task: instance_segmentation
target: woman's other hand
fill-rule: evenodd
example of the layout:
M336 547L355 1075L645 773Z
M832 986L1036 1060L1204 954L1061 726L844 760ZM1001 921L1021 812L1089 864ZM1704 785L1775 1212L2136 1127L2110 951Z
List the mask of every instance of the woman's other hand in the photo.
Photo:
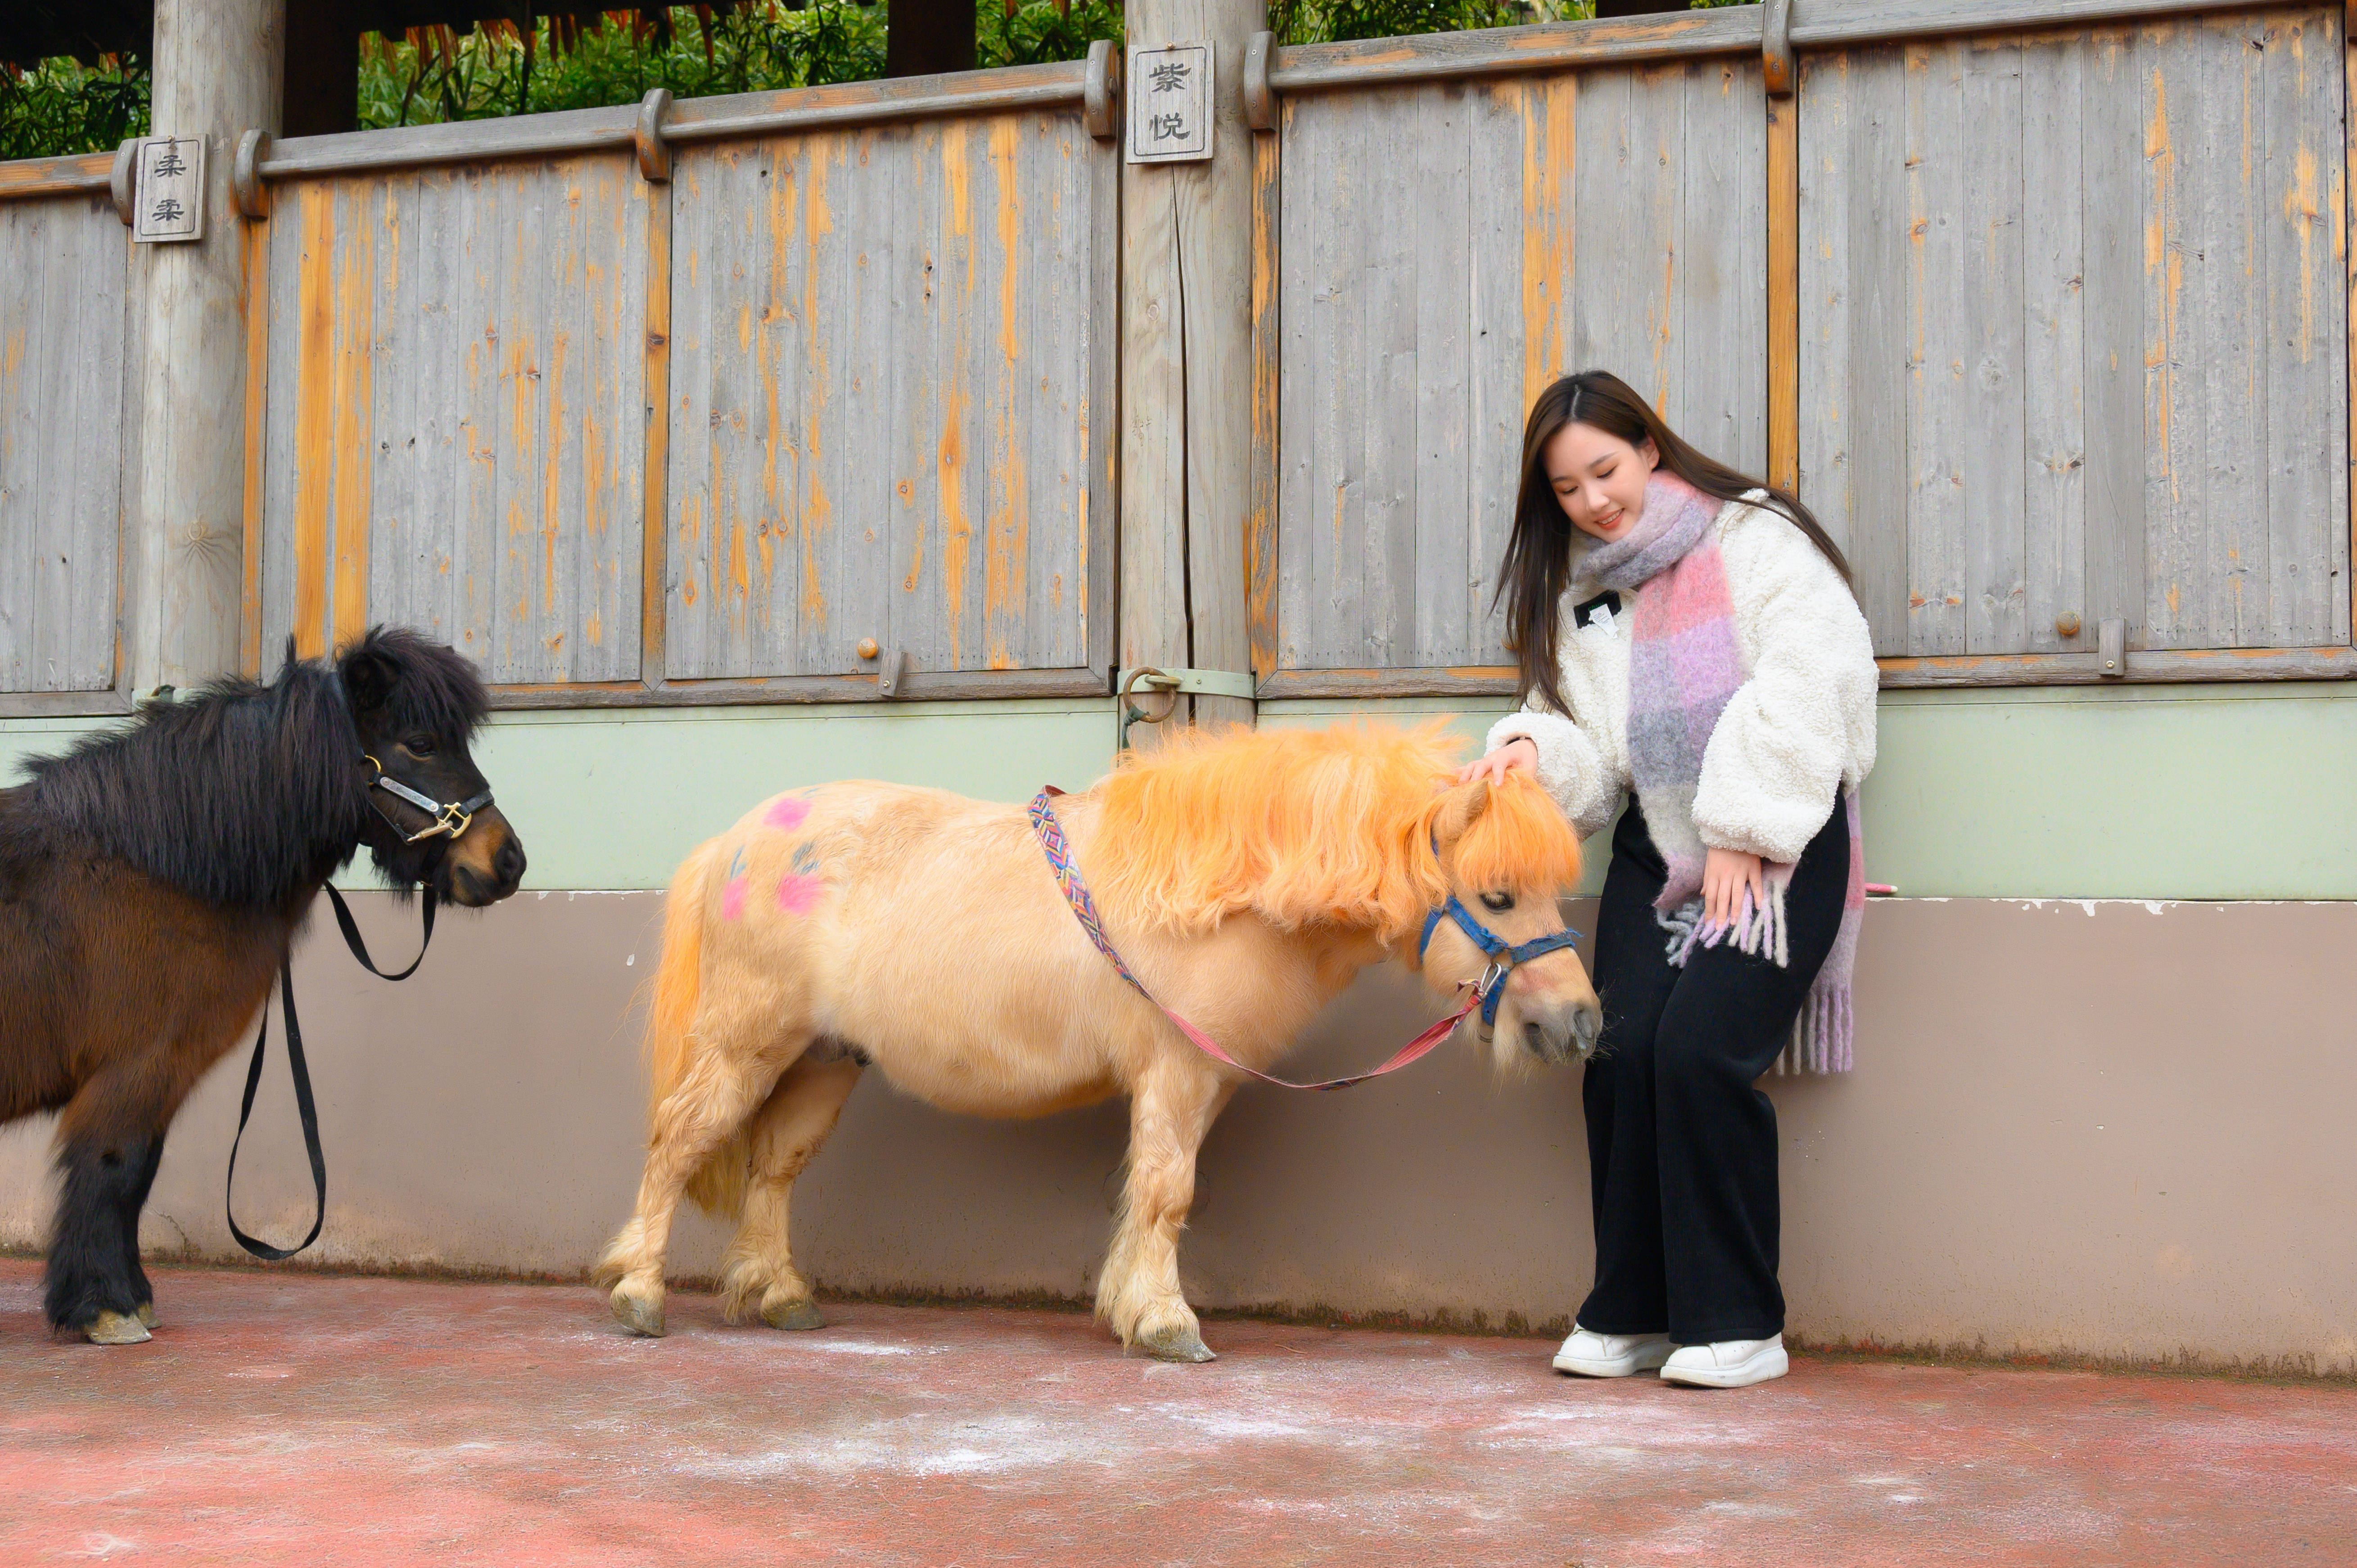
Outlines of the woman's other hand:
M1535 745L1528 736L1515 738L1480 758L1461 767L1457 777L1459 785L1480 779L1494 786L1502 784L1510 772L1520 770L1535 779L1538 756Z
M1741 909L1743 891L1748 887L1751 891L1753 909L1764 908L1765 892L1762 859L1758 855L1713 846L1707 850L1702 886L1706 924L1722 928L1731 926Z

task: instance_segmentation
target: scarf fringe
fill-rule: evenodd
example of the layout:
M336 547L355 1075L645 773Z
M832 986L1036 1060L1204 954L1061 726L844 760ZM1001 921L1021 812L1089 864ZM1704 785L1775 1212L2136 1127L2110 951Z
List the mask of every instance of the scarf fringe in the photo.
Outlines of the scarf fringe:
M1850 814L1852 865L1850 882L1836 935L1795 1020L1791 1039L1773 1065L1776 1075L1847 1072L1854 1069L1854 1015L1851 983L1865 905L1862 864L1862 825L1854 791L1842 792ZM1656 921L1669 936L1664 953L1673 967L1684 968L1696 948L1712 948L1725 942L1749 955L1767 957L1781 968L1789 964L1786 893L1792 867L1770 864L1767 868L1768 899L1757 906L1748 886L1736 919L1730 924L1706 922L1700 896L1689 897L1669 911L1656 911Z

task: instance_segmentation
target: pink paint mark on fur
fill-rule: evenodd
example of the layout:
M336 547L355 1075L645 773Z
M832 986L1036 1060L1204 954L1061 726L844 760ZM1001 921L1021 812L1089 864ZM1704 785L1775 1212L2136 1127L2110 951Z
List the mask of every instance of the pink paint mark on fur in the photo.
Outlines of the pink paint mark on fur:
M806 916L816 907L823 891L823 882L816 875L790 875L780 881L777 902L782 910L794 916Z
M746 883L742 877L729 880L724 886L721 903L723 918L730 921L738 920L742 917Z
M787 797L778 800L770 807L764 819L765 824L771 828L783 831L791 831L801 825L810 813L811 804L808 800Z

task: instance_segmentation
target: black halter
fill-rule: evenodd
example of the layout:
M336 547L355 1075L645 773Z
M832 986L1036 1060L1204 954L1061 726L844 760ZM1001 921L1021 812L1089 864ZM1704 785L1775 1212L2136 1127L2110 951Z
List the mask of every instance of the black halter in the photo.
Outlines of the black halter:
M313 1092L292 988L291 956L282 966L280 991L296 1105L315 1187L315 1220L306 1239L290 1248L275 1248L251 1236L239 1226L225 1191L225 1208L231 1235L247 1252L264 1261L283 1261L303 1251L317 1239L324 1224L326 1174ZM363 756L374 773L365 788L379 788L431 814L429 826L404 838L408 844L440 836L455 841L468 830L474 815L493 801L489 789L460 802L440 802L389 776L374 756ZM433 936L437 901L430 886L423 889L421 948L409 967L389 975L374 965L346 901L331 883L322 883L344 940L355 958L371 972L386 981L406 980L421 965ZM237 1153L253 1108L266 1052L268 1021L266 1005L250 1065L242 1101L239 1125L229 1160L228 1186L232 1188ZM398 833L404 830L370 795L370 807Z
M1542 936L1518 946L1510 944L1482 925L1452 892L1445 905L1428 913L1419 945L1419 960L1423 957L1443 917L1451 918L1491 961L1479 984L1483 1026L1492 1028L1507 976L1513 967L1577 942L1580 933L1566 927L1564 930Z
M454 841L467 831L474 815L492 802L494 794L488 789L459 802L440 802L390 776L377 757L363 753L363 758L375 771L369 787L381 789L430 814L433 820L427 827L406 836L404 843L414 843L437 836L447 836ZM400 826L370 797L370 803L381 817L398 832Z

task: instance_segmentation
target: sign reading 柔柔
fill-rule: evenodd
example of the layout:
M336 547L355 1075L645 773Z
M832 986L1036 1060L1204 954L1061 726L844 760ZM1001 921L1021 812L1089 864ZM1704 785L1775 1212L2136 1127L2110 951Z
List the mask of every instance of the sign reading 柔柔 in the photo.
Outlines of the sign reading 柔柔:
M1209 159L1212 155L1211 128L1212 44L1207 41L1157 48L1133 47L1128 52L1128 162L1146 163Z
M201 240L203 231L205 140L166 136L148 139L138 146L135 188L133 240L141 243Z

